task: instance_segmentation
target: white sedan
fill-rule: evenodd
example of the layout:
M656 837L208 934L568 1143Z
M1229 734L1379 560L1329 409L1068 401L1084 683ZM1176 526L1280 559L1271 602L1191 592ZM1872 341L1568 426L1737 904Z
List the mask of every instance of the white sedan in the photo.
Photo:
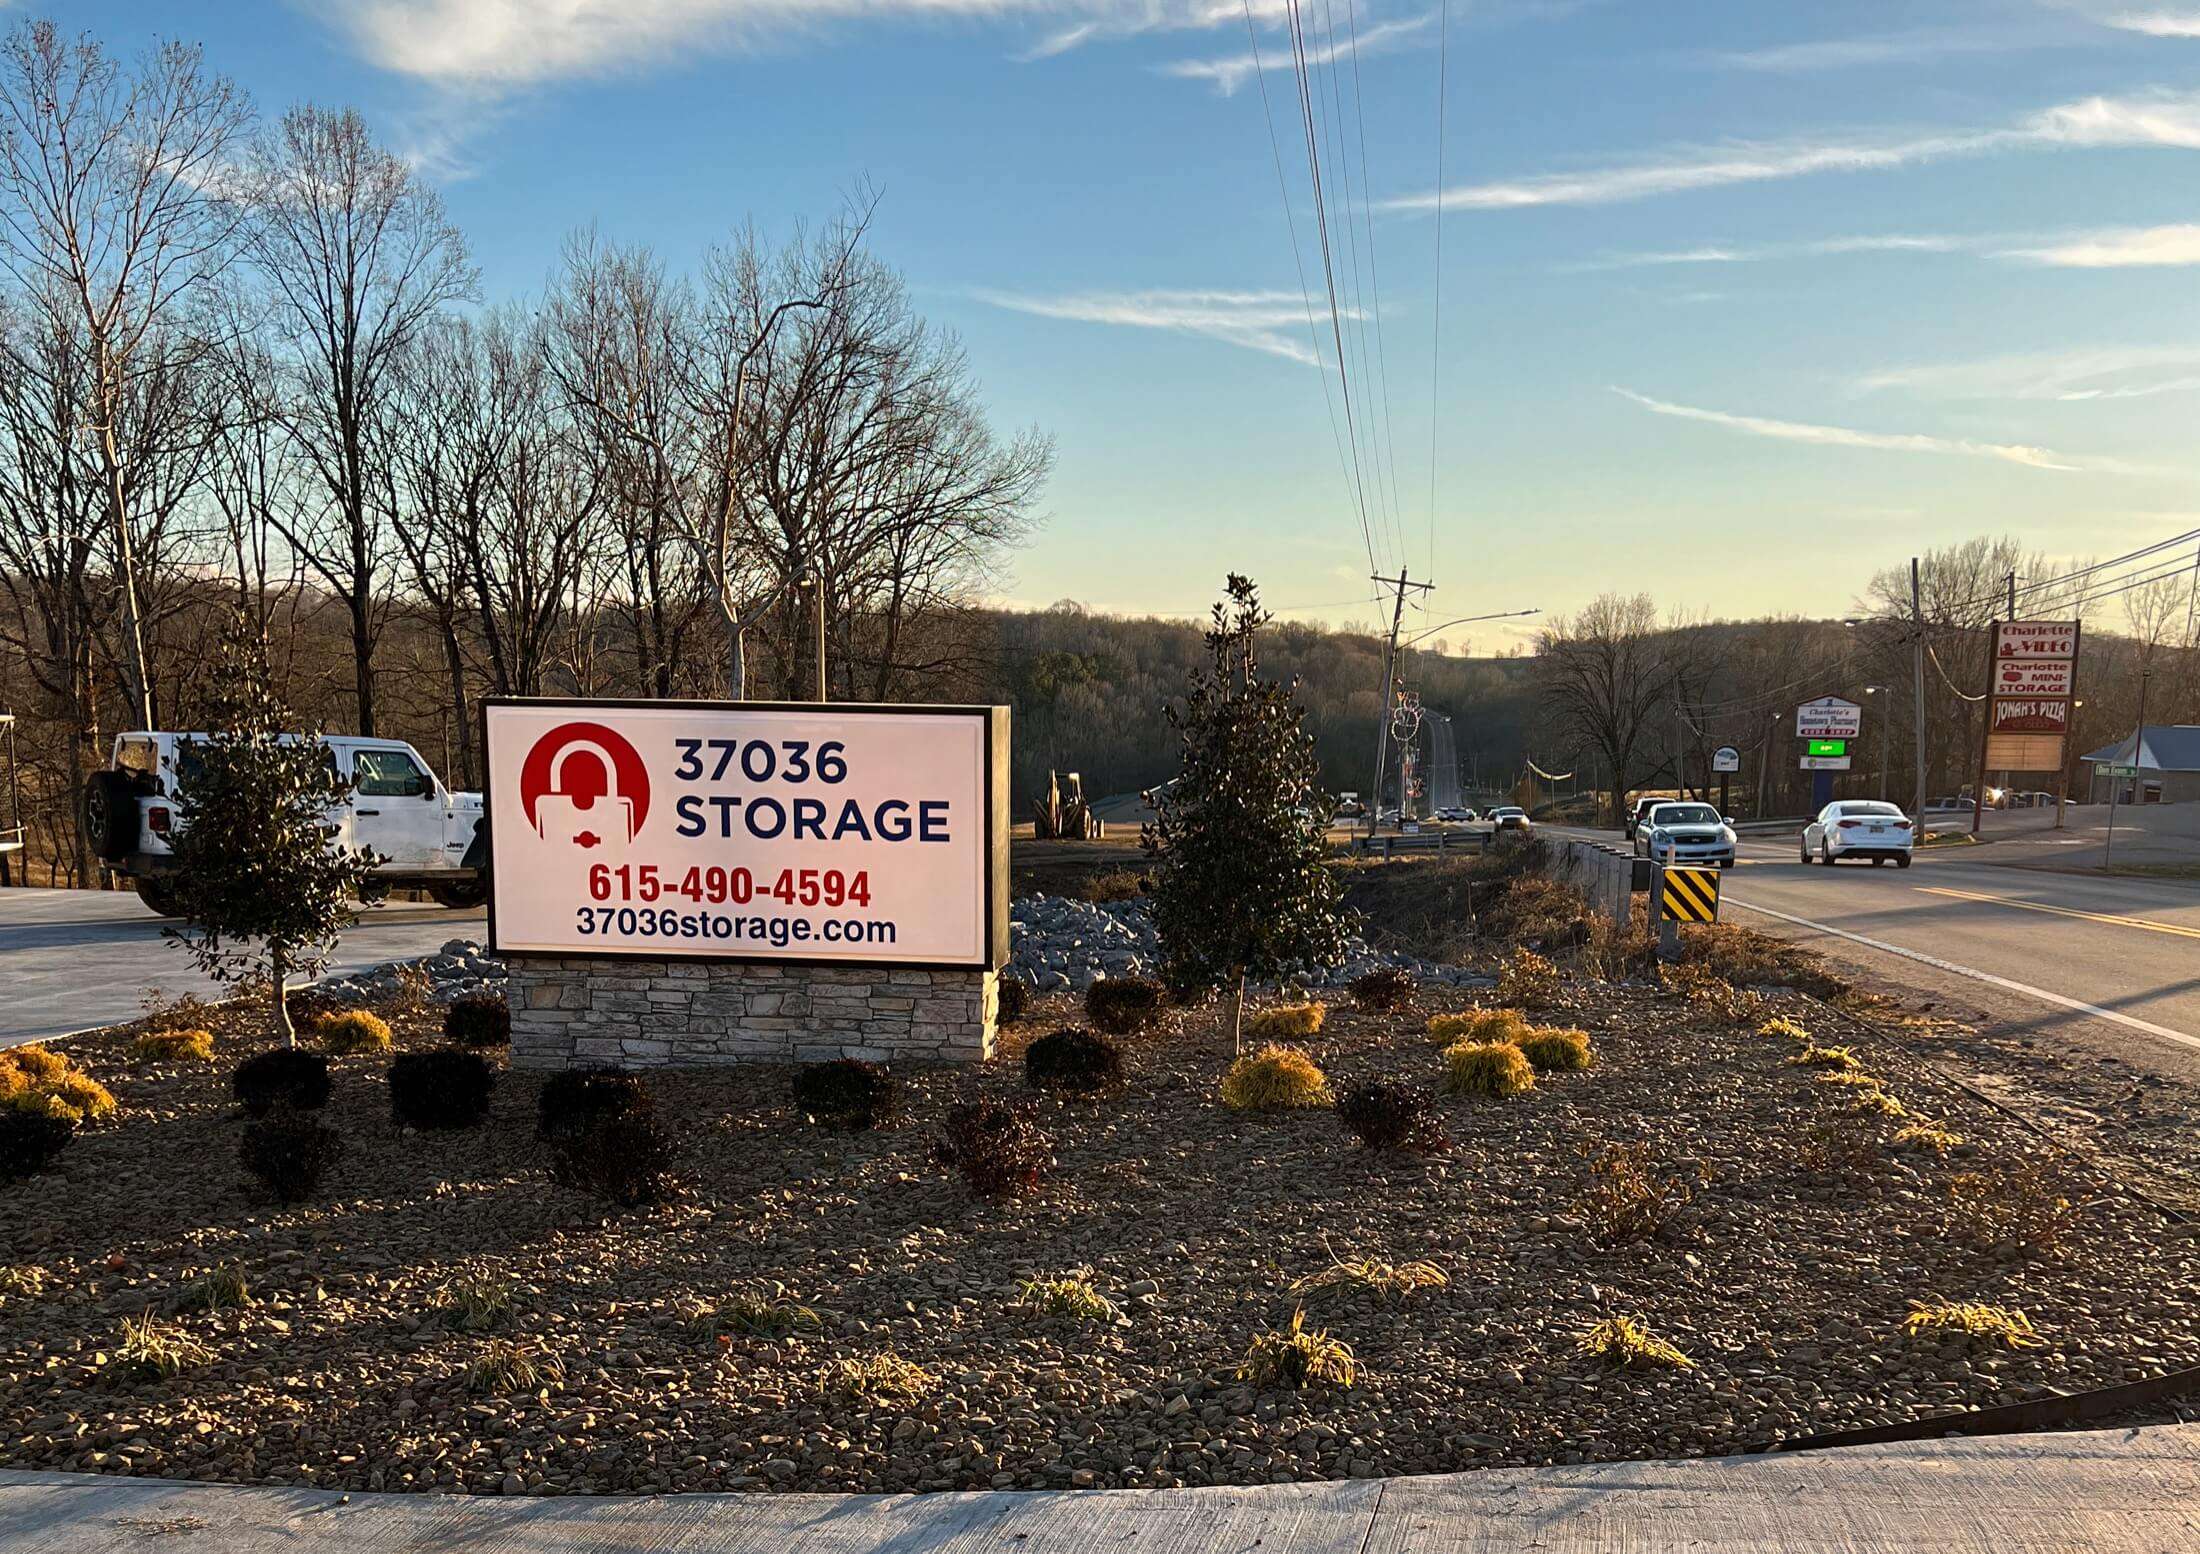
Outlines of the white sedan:
M1875 866L1890 859L1904 869L1910 865L1916 832L1910 820L1898 806L1886 802L1849 800L1831 803L1803 829L1800 848L1801 862L1830 865L1845 858L1868 858Z
M1635 854L1663 864L1713 864L1724 869L1734 866L1738 837L1728 822L1713 806L1701 802L1669 801L1655 804L1642 813L1635 830Z

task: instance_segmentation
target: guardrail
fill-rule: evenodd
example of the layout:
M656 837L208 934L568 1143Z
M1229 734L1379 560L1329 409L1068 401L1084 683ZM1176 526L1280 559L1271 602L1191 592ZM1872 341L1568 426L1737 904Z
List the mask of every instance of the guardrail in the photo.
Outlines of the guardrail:
M1350 844L1351 850L1361 856L1377 856L1387 860L1399 854L1444 853L1456 850L1477 856L1487 848L1487 838L1483 834L1441 829L1431 832L1356 837Z

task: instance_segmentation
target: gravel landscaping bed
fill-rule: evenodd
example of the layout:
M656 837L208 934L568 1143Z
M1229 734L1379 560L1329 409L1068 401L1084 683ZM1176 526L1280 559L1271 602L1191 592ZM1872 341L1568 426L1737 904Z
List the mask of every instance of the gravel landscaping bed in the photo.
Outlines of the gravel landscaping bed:
M1229 1052L1212 1009L1169 1013L1161 1030L1129 1040L1125 1088L1089 1101L1030 1095L1019 1062L911 1073L901 1122L873 1133L826 1132L792 1113L786 1072L750 1069L652 1075L659 1117L678 1131L691 1194L668 1208L621 1213L547 1180L533 1131L538 1076L504 1075L483 1128L415 1135L392 1125L381 1058L340 1057L326 1117L347 1143L316 1204L287 1210L256 1196L241 1177L227 1072L255 1043L225 1031L216 1065L133 1066L124 1032L77 1039L67 1049L121 1101L43 1173L0 1197L0 1263L45 1274L38 1293L0 1293L0 1464L357 1489L546 1493L742 1488L860 1490L1258 1483L1734 1451L1788 1437L2089 1388L2200 1364L2200 1242L1902 1053L1814 1023L1817 1005L1779 994L1767 1002L1855 1052L1908 1107L1964 1137L1945 1157L1889 1148L1896 1121L1873 1121L1863 1164L1828 1163L1824 1145L1847 1097L1788 1059L1800 1049L1652 986L1577 982L1536 1019L1587 1029L1597 1063L1506 1099L1439 1099L1455 1150L1424 1162L1363 1151L1328 1110L1237 1114L1215 1099ZM1029 1102L1054 1141L1056 1169L1030 1198L986 1203L931 1161L930 1144L948 1108L983 1095ZM1434 1083L1443 1067L1422 1022L1469 999L1446 987L1389 1016L1358 1015L1340 1000L1308 1048L1338 1087L1373 1078ZM2080 1206L2077 1226L2053 1253L1975 1246L1948 1229L1948 1186L1961 1172L2030 1171ZM1647 1142L1652 1168L1697 1184L1674 1229L1637 1245L1603 1245L1583 1204L1587 1146ZM222 1263L245 1273L252 1304L173 1318L214 1353L168 1380L119 1384L105 1370L122 1324ZM1303 1298L1307 1322L1352 1347L1356 1385L1293 1391L1240 1382L1235 1372L1257 1334L1286 1328ZM2025 1350L1903 1333L1913 1298L2022 1307L2045 1343ZM819 1320L773 1338L696 1330L691 1305L774 1280ZM1292 1292L1292 1281L1355 1258L1431 1262L1449 1283L1402 1297ZM1695 1362L1689 1370L1608 1369L1576 1348L1592 1323L1633 1316ZM1019 1287L1084 1268L1122 1316L1091 1325L1025 1308ZM467 1368L499 1339L537 1347L563 1374L512 1394L470 1390ZM860 1400L840 1389L827 1367L892 1354L925 1369L924 1395ZM511 1309L498 1326L468 1331L435 1307L436 1291L469 1274L503 1281ZM395 1010L400 1049L433 1046L439 1010ZM1010 1044L1078 1017L1068 999L1044 999Z

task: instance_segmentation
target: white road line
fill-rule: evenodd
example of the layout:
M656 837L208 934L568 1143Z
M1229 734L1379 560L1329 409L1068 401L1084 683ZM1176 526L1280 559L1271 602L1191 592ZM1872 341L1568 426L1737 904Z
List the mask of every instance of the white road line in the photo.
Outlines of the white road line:
M1750 903L1728 896L1726 904L1850 941L2057 1006L2128 1027L2192 1048L2200 1049L2200 1038L2114 1011L1893 944Z

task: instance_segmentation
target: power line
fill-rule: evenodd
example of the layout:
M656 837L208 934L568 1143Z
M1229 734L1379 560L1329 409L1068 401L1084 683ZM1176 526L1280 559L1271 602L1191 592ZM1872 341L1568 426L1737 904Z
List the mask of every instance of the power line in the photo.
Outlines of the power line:
M1434 252L1431 396L1429 409L1431 430L1429 468L1428 539L1429 565L1433 571L1440 430L1439 416L1441 369L1444 211L1446 164L1446 129L1448 98L1448 32L1449 0L1443 0L1440 9L1440 55L1437 112L1437 165Z
M1349 496L1354 492L1353 469L1347 464L1341 431L1326 369L1322 368L1318 333L1289 191L1256 32L1250 10L1250 0L1242 0L1244 14L1282 201L1306 314L1311 348L1320 377L1332 435ZM1356 505L1371 567L1377 566L1362 495Z
M1393 412L1389 387L1382 297L1371 196L1372 187L1368 166L1367 140L1357 32L1356 0L1346 0L1352 64L1352 91L1360 150L1362 224L1366 234L1370 288L1374 297L1373 320L1377 353L1377 372L1382 418L1383 453L1390 483L1390 503L1402 558L1406 551L1405 516L1398 487Z

